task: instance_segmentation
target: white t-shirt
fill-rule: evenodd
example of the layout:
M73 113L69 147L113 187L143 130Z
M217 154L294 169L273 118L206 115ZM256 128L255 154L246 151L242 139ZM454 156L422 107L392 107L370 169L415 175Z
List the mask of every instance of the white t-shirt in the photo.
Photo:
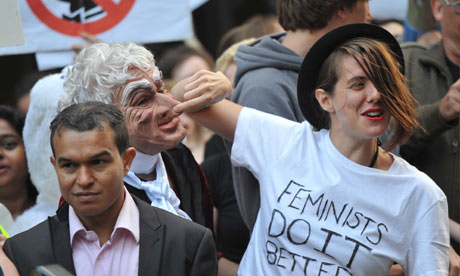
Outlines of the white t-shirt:
M387 275L391 265L396 262L402 265L407 275L447 275L449 242L447 202L444 194L429 177L396 155L388 172L360 165L343 156L332 144L328 131L313 132L308 122L301 124L245 107L239 116L232 151L232 165L248 168L260 182L261 205L250 242L239 267L238 275Z

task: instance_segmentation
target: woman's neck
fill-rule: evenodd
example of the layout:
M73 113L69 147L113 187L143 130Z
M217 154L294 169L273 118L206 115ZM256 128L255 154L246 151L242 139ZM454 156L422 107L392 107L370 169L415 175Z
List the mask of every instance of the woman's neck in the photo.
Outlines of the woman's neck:
M26 210L31 207L33 203L30 199L27 192L27 189L23 189L16 194L14 195L8 195L4 197L0 197L0 203L2 203L9 211L14 220Z
M359 138L336 133L333 127L330 132L330 137L333 144L340 153L349 159L358 164L386 171L390 168L394 160L393 156L387 152L378 145L378 138L365 138L359 139Z
M374 158L376 153L377 147L377 138L365 139L352 139L348 137L334 135L333 130L331 130L330 135L331 140L333 144L340 153L346 157L354 162L364 166L369 166ZM380 150L377 156L377 160L374 162L374 167L377 162L380 154Z
M200 164L203 162L204 158L206 143L211 137L212 136L211 132L210 132L203 129L199 131L198 131L193 135L187 136L186 142L186 146L189 148L193 155L196 161Z
M389 169L394 161L393 156L378 146L378 138L362 139L353 139L349 137L341 137L333 134L331 129L330 136L331 140L333 144L340 153L346 157L354 162L359 164L363 166L370 166L376 169L385 170L385 171ZM372 165L372 162L375 157L375 161Z

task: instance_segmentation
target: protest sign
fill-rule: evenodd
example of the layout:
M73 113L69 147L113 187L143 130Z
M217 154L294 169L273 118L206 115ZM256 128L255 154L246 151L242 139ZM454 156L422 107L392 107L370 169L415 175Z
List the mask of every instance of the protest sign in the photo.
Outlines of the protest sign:
M191 9L201 4L204 0L114 0L19 0L19 7L22 17L26 45L1 48L0 55L69 50L72 44L76 44L85 42L79 37L82 32L86 32L96 36L101 40L108 43L130 41L138 43L162 42L188 39L193 35Z

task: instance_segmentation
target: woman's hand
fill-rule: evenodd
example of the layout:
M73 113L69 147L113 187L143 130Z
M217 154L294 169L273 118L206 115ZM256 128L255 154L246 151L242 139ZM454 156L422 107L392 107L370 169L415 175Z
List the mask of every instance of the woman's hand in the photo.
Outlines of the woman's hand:
M19 276L19 272L17 270L15 266L8 257L7 257L2 248L3 244L7 238L3 235L0 235L1 246L0 247L0 266L2 269L5 276Z
M449 256L449 276L460 276L460 257L450 245ZM389 276L403 276L404 274L403 268L398 264L392 266L388 275Z
M460 115L460 79L452 84L446 94L442 99L439 105L439 110L440 114L445 121L448 122L458 118Z
M5 242L7 238L5 235L0 234L0 250L3 246L3 245Z
M394 265L393 264L388 274L388 276L404 276L404 271L401 265L397 264Z
M190 77L179 82L172 88L171 92L176 100L183 102L175 106L173 111L180 113L185 111L189 112L193 112L201 110L224 99L233 90L233 86L226 76L220 72L214 72L203 70L201 70Z
M449 276L459 276L460 274L460 257L450 245L449 256Z

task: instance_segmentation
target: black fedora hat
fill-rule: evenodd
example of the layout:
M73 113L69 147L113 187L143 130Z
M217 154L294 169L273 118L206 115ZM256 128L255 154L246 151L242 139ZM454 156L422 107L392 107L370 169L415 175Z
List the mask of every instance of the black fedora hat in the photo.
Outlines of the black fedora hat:
M303 61L299 74L297 92L299 106L306 120L318 130L327 127L327 113L323 111L316 99L314 92L320 68L327 57L338 47L344 43L352 39L362 37L375 39L384 43L390 48L400 65L400 70L404 75L404 63L403 54L399 44L392 34L380 27L375 25L364 23L355 23L342 26L334 29L322 36L312 47L308 52Z

